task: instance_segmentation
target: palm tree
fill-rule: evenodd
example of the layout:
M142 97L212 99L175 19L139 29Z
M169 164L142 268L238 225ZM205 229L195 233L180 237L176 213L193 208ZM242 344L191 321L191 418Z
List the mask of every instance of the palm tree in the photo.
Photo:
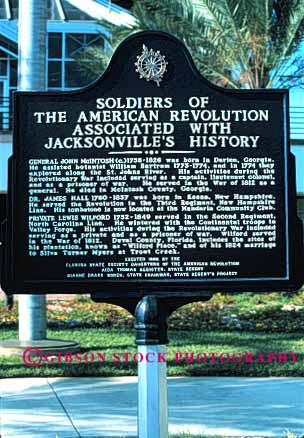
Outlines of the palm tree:
M131 28L124 27L112 29L112 39L111 46L112 50L123 38L135 32L145 30L161 30L171 33L184 42L190 51L199 70L209 80L222 86L232 88L261 88L288 87L304 85L304 57L301 53L301 45L303 41L304 19L304 0L136 0L132 10L136 20L135 25ZM93 50L88 55L95 60L95 66L91 61L86 64L91 73L95 71L97 66L103 68L105 64L104 54L102 63L96 64L96 59L101 59L101 54ZM110 49L108 56L112 53Z

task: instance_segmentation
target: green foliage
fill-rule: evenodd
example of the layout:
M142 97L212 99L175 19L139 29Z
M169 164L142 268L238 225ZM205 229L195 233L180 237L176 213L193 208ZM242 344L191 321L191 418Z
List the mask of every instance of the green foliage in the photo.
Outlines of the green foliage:
M169 32L183 41L190 51L199 70L209 80L224 87L235 88L251 88L290 87L304 84L304 62L299 49L303 40L304 18L304 0L170 0L136 0L132 12L137 20L133 27L112 28L112 43L107 55L109 57L119 42L132 33L144 30L159 30ZM105 58L103 53L95 51L88 54L102 61L100 66L104 65Z
M193 303L183 306L171 315L168 322L171 330L194 330L211 331L224 329L231 332L239 331L250 332L259 332L264 331L272 333L286 332L295 333L304 331L304 290L296 294L278 293L256 294L258 293L215 294L210 301ZM134 318L125 309L107 304L96 304L88 296L79 296L75 299L64 301L47 301L47 314L49 327L66 329L75 328L93 328L132 329L134 325ZM18 318L17 303L11 312L0 306L0 328L16 327Z

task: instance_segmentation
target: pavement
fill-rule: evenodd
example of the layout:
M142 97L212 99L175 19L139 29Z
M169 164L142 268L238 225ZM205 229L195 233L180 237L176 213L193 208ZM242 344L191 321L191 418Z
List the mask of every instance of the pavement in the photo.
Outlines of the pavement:
M123 377L121 378L20 378L4 379L0 380L1 396L1 438L60 438L135 437L137 429L137 377ZM249 378L211 377L185 378L168 378L169 422L169 432L189 432L196 434L230 436L270 436L283 437L287 430L301 436L304 432L304 378Z

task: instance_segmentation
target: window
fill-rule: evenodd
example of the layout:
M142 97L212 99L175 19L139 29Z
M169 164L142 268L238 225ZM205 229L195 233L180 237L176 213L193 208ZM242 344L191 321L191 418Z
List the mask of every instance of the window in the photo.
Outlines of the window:
M49 59L57 58L61 59L62 57L62 36L64 36L60 33L51 33L49 34L48 45L48 55Z
M48 66L48 87L51 88L62 88L62 62L60 61L49 61Z
M10 85L14 87L17 87L18 79L18 64L17 60L11 59L10 62Z
M5 6L5 0L0 0L0 19L8 19L9 17L7 15L7 10Z
M102 39L99 35L89 34L67 34L66 47L66 57L73 57L78 56L82 52L89 47L99 45L102 49L103 45Z
M0 58L0 76L6 76L7 74L7 61L4 60Z
M14 19L18 19L18 6L19 0L10 0L10 2L12 13L12 18Z
M80 55L89 47L98 46L101 50L104 46L104 40L102 36L98 34L62 33L50 33L48 43L48 87L54 89L61 90L79 88L88 85L91 81L88 77L87 72L80 67L77 61L77 57ZM98 71L95 76L98 77Z
M16 71L17 63L16 58L11 55L5 52L5 48L0 49L0 131L11 129L12 116L11 111L11 100L12 90L16 89L17 77Z
M68 88L74 88L83 87L87 85L88 85L88 80L86 75L84 71L79 67L78 63L74 62L68 62L66 63L65 76L65 86Z

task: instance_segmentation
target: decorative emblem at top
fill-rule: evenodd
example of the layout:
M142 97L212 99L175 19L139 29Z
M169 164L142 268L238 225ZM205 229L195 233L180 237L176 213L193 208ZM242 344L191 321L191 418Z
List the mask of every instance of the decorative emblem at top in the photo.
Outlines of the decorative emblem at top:
M146 81L155 81L159 87L163 76L166 71L167 67L167 63L164 56L160 54L160 51L155 51L152 49L149 50L144 44L143 46L143 51L141 55L137 56L137 61L135 64L136 68L136 72L138 72L140 76L140 79L146 79Z

